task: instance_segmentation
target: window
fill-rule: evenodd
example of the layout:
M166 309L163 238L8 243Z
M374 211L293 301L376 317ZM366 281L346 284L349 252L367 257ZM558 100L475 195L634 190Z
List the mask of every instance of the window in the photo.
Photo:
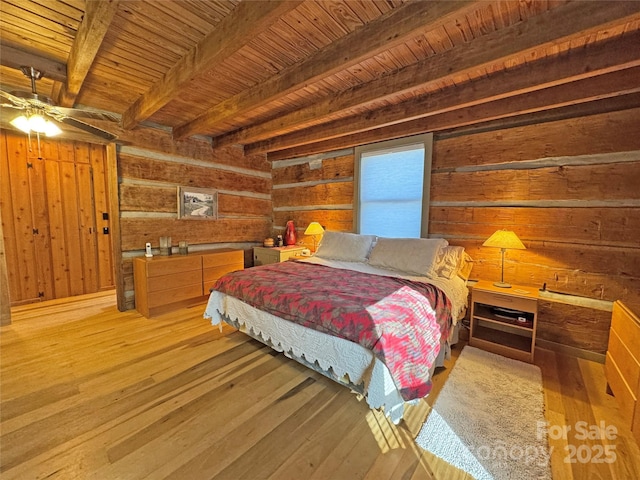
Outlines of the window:
M355 149L356 180L354 208L356 232L363 234L374 234L378 236L412 238L426 237L428 232L428 208L430 184L432 134L422 135L363 146Z

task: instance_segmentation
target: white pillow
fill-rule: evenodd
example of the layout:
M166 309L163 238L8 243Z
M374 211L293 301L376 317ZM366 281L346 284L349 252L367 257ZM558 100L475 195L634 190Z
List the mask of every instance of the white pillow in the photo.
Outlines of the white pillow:
M369 264L373 266L401 271L406 273L431 277L437 276L435 269L437 265L437 259L441 249L448 245L447 240L438 238L431 239L415 238L378 238L369 258Z
M325 231L316 252L315 256L322 258L337 260L356 262L366 262L372 245L376 238L374 235L362 235L343 232Z
M436 272L438 276L450 279L454 277L458 272L462 259L464 251L464 247L458 246L447 246L442 248L438 257L437 260Z

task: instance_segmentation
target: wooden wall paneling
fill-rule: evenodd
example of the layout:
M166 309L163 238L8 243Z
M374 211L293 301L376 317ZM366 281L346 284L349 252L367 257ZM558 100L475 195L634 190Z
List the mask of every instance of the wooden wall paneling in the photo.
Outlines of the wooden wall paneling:
M177 208L177 187L154 185L143 185L123 182L120 186L120 206L122 211L135 212L145 212L168 213L176 214ZM220 217L228 216L249 217L257 216L266 217L271 217L271 200L266 198L256 198L245 195L234 195L230 193L219 192L218 199L218 213Z
M528 239L543 242L564 242L571 245L580 244L626 247L637 247L640 236L640 207L598 207L594 206L572 207L521 207L504 205L488 206L473 206L473 201L467 206L434 206L433 201L430 213L430 224L434 232L449 238L476 238L484 240L494 232L497 224L508 226Z
M569 305L557 302L540 299L538 303L538 324L537 335L540 339L574 348L593 352L604 355L607 349L611 316L611 312L573 305Z
M36 260L38 295L42 300L49 300L55 298L55 293L53 277L54 275L52 262L51 245L50 220L48 214L48 203L46 185L46 170L44 160L31 155L28 160L30 166L27 170L29 177L29 187L34 229L33 240Z
M119 170L117 156L117 148L115 143L110 143L105 148L105 161L107 197L110 217L110 236L113 259L114 284L116 288L116 294L117 308L121 311L134 308L134 305L128 306L125 293L125 277L123 265L121 238L121 225L118 186ZM131 266L130 276L133 275Z
M174 244L183 239L187 240L191 244L247 242L260 242L269 235L271 228L271 219L229 219L207 220L178 220L170 218L133 218L123 217L121 221L122 234L121 241L122 251L143 250L146 242L151 242L154 247L159 245L159 236L171 236Z
M230 216L239 217L263 217L271 219L272 213L272 203L271 199L260 198L256 198L225 193L220 193L218 197L218 212L220 217Z
M316 185L278 189L273 189L273 201L274 207L291 206L339 204L351 204L353 201L353 181L344 181L346 182L324 183Z
M101 145L90 145L90 162L93 175L93 193L97 234L98 287L100 290L111 289L115 286L114 280L113 255L111 244L111 237L112 233L110 227L112 217L110 213L107 183L107 178L105 154L105 147ZM109 234L103 233L103 228L109 228ZM108 219L103 218L104 213L108 215Z
M95 215L95 209L93 203L93 182L90 164L86 163L76 163L76 170L78 200L79 234L81 246L80 257L82 261L83 273L84 293L89 293L99 291L99 283L98 279L99 275L97 241L97 231ZM84 158L85 150L83 147L82 152Z
M11 315L10 304L12 297L15 298L16 291L12 292L12 288L19 290L18 286L14 285L9 282L9 272L17 272L17 255L8 255L8 252L15 252L17 247L16 245L15 228L13 214L13 202L11 194L11 187L9 170L8 151L8 145L6 132L0 130L0 138L3 140L0 143L0 243L1 250L0 253L0 292L2 304L0 307L1 324L6 324L10 323Z
M453 169L462 166L491 164L507 161L529 160L539 158L583 155L640 150L640 138L637 134L640 115L640 108L626 110L539 124L515 127L498 134L494 131L447 138L439 138L434 142L433 171Z
M211 145L196 138L175 142L163 132L140 126L139 132L123 132L129 143L118 147L114 157L118 168L118 176L110 181L119 189L119 252L115 252L117 263L118 306L122 309L134 308L132 257L140 255L147 241L157 248L160 236L171 236L173 245L184 239L192 246L203 245L260 243L270 234L272 226L271 177L271 166L264 155L244 156L241 148L227 147L211 151ZM177 219L177 188L181 186L218 189L218 220ZM245 252L250 264L252 257Z
M476 261L472 273L472 278L498 279L500 275L500 250L480 246L499 227L514 229L528 248L524 251L509 250L505 257L505 275L511 282L539 287L547 282L547 288L564 293L612 301L620 298L631 305L640 305L640 250L637 243L640 233L640 208L525 208L503 207L481 208L460 208L432 207L430 223L433 235L447 237L451 244L464 246Z
M2 208L0 208L0 326L3 326L11 324L11 304L8 279L5 247L2 218ZM0 166L0 173L4 173L3 172ZM5 149L0 146L0 149L4 150ZM0 206L2 203L0 197Z
M25 136L5 134L7 153L6 158L7 170L4 176L8 182L3 191L9 195L3 199L6 205L13 208L5 210L5 215L13 216L13 222L5 221L4 236L8 241L7 252L16 252L8 256L7 261L11 300L15 304L38 300L38 287L35 248L27 163L28 140Z
M614 164L575 166L563 166L526 170L514 169L489 171L433 173L431 177L431 187L432 197L444 202L464 199L468 201L489 200L493 201L542 200L621 200L620 206L624 205L624 200L640 198L637 173L640 169L640 151L638 161ZM615 188L603 188L602 179L606 178L609 183L615 184Z
M71 295L71 291L69 273L69 261L67 253L67 233L65 228L64 215L62 192L60 188L61 183L60 172L60 165L56 158L49 160L45 160L45 167L47 183L47 191L50 227L50 243L52 262L52 267L54 274L54 282L55 294L57 298L67 297Z
M121 211L157 212L176 213L177 209L177 191L175 186L142 185L126 183L120 184L120 205Z
M82 248L80 238L80 222L78 209L79 201L77 189L77 180L75 164L67 161L59 161L60 177L60 186L62 201L63 219L66 236L66 251L70 288L69 295L79 295L85 293L84 286L84 273L82 253Z
M274 187L273 195L274 211L274 228L282 229L288 220L293 220L299 234L298 239L309 247L313 247L313 238L305 237L303 233L309 223L313 221L319 222L325 229L339 231L353 231L353 185L354 157L352 152L333 156L328 155L321 159L301 159L291 162L275 163L272 175ZM314 163L314 169L309 163ZM278 231L273 234L282 233Z
M266 177L245 175L231 171L204 167L192 164L172 162L124 154L119 154L120 173L123 178L131 178L149 180L175 185L190 186L197 186L201 188L215 188L221 190L241 190L269 194L271 189L271 179Z
M293 220L297 228L303 230L312 222L317 222L321 224L325 230L353 232L353 208L344 208L342 209L322 209L300 210L279 210L274 212L274 225L283 227L288 220ZM298 235L301 237L302 233Z
M279 168L274 168L272 173L273 185L290 184L302 182L318 181L323 180L333 180L335 181L353 178L354 170L354 154L348 154L333 158L322 159L322 164L321 168L315 169L310 168L309 162L299 163L292 165Z

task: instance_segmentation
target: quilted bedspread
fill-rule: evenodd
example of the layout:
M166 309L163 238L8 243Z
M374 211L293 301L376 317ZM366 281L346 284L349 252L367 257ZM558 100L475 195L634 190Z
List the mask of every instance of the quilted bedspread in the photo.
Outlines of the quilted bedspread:
M433 285L389 276L372 275L350 270L338 269L307 263L290 261L233 272L219 279L213 289L237 298L254 307L306 327L355 342L372 351L388 368L400 394L406 401L426 396L431 389L430 370L440 349L440 338L447 338L451 324L451 304L442 291Z

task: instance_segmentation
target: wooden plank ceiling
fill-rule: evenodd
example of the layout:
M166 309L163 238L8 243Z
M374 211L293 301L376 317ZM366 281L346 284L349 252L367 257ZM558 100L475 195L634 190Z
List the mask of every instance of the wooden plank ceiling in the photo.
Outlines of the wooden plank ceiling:
M442 131L533 115L549 117L640 105L640 1L451 1L441 2L394 0L204 1L106 0L1 0L0 82L3 90L29 89L29 81L18 69L21 64L37 67L46 73L38 83L39 93L49 96L62 107L89 107L119 114L120 123L96 121L96 125L122 136L143 123L170 127L176 139L197 135L211 136L214 147L240 143L249 153L266 153L273 159L320 152L377 139L397 137L421 131ZM13 111L2 109L2 126Z

